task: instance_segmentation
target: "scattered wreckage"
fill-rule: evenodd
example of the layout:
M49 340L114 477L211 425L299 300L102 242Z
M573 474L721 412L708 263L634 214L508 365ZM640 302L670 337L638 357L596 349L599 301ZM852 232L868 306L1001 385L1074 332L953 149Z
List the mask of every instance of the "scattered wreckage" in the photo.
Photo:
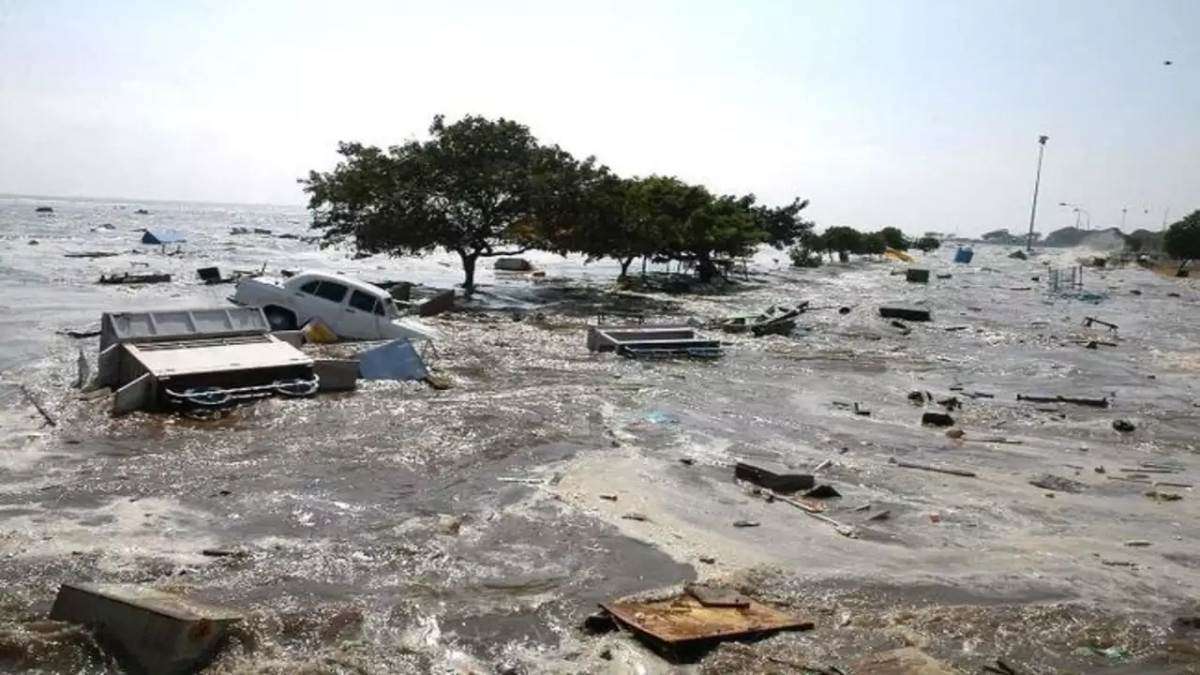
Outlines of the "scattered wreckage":
M773 306L758 315L731 317L721 322L720 326L723 331L729 333L742 333L749 332L758 337L766 335L785 335L791 333L796 325L795 319L808 308L809 302L805 301L792 307L784 306Z
M703 337L692 327L682 326L591 326L588 331L587 346L591 352L613 352L631 358L666 358L685 357L709 359L718 358L723 355L721 342Z
M202 602L176 594L137 585L115 584L66 583L61 586L50 613L50 619L81 625L94 632L100 645L107 648L127 672L173 675L198 672L210 662L225 645L234 629L244 618L240 610Z
M619 625L646 639L657 650L679 658L684 650L705 647L719 641L752 638L789 630L811 630L815 625L813 621L792 616L758 602L731 589L704 584L688 584L683 592L643 599L621 599L600 604L603 613L586 622L597 631Z
M101 316L100 352L96 385L113 389L113 412L119 414L135 410L177 407L216 408L238 402L274 396L307 396L317 392L319 381L313 369L313 360L291 344L272 335L266 318L260 308L232 308L108 313Z

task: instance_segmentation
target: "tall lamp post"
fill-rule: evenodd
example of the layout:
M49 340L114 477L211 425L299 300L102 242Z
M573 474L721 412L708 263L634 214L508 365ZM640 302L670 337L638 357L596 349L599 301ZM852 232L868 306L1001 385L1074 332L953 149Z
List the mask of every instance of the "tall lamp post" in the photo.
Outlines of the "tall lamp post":
M1064 202L1060 202L1058 206L1062 206L1072 208L1076 216L1075 228L1079 229L1081 214L1087 217L1085 229L1090 231L1091 224L1089 211L1081 205Z
M1037 167L1035 179L1035 186L1032 203L1030 225L1027 242L1027 251L1032 252L1032 245L1034 237L1034 229L1035 225L1038 193L1040 184L1040 175L1041 171L1045 145L1048 140L1048 136L1044 135L1040 135L1038 140L1039 146L1039 151Z

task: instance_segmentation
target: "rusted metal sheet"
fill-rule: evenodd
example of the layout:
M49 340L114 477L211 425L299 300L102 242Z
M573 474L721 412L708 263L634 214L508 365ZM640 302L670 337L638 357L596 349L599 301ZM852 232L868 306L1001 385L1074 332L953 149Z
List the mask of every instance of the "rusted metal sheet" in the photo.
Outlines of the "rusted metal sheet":
M613 602L601 604L620 624L669 645L678 645L697 641L739 637L783 630L807 630L813 628L813 622L788 615L746 598L744 605L707 605L689 592L672 598L638 602ZM706 588L706 593L715 591Z

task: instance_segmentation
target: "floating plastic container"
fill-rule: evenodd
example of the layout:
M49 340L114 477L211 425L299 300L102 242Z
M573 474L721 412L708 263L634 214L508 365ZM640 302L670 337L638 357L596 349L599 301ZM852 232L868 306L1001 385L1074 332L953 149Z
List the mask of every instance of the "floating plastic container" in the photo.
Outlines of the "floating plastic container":
M972 248L966 247L959 247L956 252L954 259L954 263L968 264L972 261L974 253Z

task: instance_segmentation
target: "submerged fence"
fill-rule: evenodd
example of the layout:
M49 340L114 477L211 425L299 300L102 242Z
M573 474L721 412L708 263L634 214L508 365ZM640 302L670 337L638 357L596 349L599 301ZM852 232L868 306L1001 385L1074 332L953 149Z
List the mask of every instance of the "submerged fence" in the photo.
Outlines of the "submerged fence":
M1083 265L1078 265L1067 269L1057 268L1051 268L1048 273L1048 284L1050 292L1057 292L1075 290L1081 290L1083 286Z

